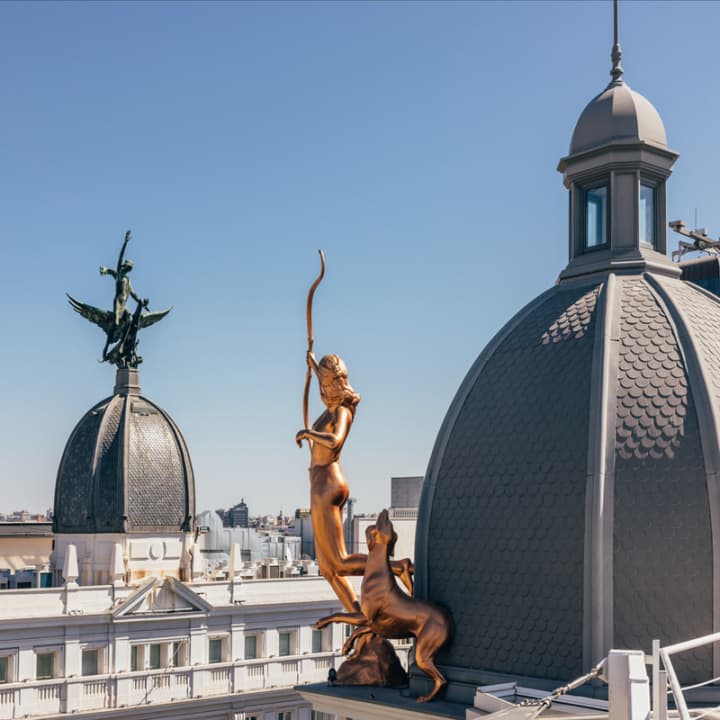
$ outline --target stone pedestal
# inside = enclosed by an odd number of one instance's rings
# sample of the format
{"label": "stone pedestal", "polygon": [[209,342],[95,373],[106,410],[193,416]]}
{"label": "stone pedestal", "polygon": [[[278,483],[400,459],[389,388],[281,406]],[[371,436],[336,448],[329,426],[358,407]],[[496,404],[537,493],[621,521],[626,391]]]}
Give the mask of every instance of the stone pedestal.
{"label": "stone pedestal", "polygon": [[338,670],[336,680],[337,684],[346,685],[380,686],[397,688],[407,686],[408,682],[408,675],[402,667],[393,647],[390,642],[373,634],[368,636],[366,641],[363,637],[357,640],[355,652],[345,660]]}

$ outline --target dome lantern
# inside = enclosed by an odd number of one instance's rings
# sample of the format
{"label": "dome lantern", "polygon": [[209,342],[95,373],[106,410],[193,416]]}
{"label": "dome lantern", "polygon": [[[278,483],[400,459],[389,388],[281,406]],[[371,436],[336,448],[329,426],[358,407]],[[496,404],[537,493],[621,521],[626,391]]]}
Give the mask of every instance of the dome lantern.
{"label": "dome lantern", "polygon": [[603,271],[644,268],[677,276],[680,270],[667,258],[666,217],[666,183],[678,154],[668,147],[664,125],[657,111],[647,99],[630,88],[624,81],[617,27],[617,6],[615,6],[615,40],[612,52],[611,82],[602,92],[592,99],[580,115],[574,130],[568,155],[560,160],[558,168],[570,193],[569,232],[569,263],[560,276],[561,280]]}

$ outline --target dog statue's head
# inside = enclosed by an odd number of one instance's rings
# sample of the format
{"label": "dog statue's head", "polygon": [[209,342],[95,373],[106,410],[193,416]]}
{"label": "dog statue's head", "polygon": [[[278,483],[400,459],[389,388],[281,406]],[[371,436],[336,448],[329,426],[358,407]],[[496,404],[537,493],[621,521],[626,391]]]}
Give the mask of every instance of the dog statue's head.
{"label": "dog statue's head", "polygon": [[366,530],[366,539],[369,551],[372,551],[376,544],[387,545],[387,556],[394,556],[395,545],[397,540],[397,533],[394,531],[392,523],[389,518],[388,512],[385,508],[378,516],[375,525],[369,526]]}

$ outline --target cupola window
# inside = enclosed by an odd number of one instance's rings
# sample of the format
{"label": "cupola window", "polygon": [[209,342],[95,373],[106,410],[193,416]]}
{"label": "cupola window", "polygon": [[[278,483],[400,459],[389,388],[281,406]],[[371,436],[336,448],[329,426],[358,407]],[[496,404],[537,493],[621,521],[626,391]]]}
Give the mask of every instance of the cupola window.
{"label": "cupola window", "polygon": [[639,225],[640,244],[644,246],[654,248],[656,244],[655,239],[655,187],[645,184],[640,184],[640,190]]}
{"label": "cupola window", "polygon": [[587,249],[591,249],[601,247],[608,244],[608,230],[607,226],[608,210],[608,200],[607,186],[603,185],[596,187],[587,189],[585,193],[585,244]]}

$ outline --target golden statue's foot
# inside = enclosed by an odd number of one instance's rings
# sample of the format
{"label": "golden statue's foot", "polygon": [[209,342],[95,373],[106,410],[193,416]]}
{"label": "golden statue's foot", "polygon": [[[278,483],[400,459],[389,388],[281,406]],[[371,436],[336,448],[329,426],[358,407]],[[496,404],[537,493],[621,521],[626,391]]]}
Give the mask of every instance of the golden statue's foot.
{"label": "golden statue's foot", "polygon": [[354,646],[354,654],[356,655],[360,653],[365,645],[369,642],[372,636],[369,631],[364,633],[351,636],[345,643],[343,647],[343,654],[347,655]]}
{"label": "golden statue's foot", "polygon": [[341,650],[341,654],[343,655],[347,655],[352,650],[354,642],[354,638],[348,638],[350,639],[346,640]]}

